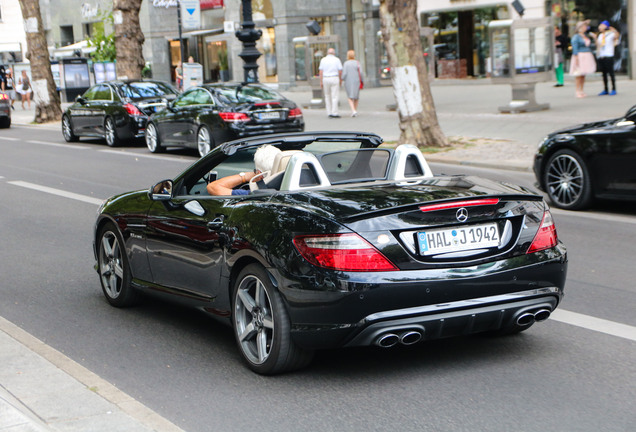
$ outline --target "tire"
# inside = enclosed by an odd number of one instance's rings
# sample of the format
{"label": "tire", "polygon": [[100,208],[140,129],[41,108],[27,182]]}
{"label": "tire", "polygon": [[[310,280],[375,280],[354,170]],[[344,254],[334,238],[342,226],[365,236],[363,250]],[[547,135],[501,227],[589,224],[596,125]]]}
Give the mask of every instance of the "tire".
{"label": "tire", "polygon": [[62,118],[62,128],[63,136],[66,142],[77,142],[79,139],[73,132],[71,120],[65,113]]}
{"label": "tire", "polygon": [[551,202],[558,208],[570,210],[580,210],[590,206],[592,199],[592,185],[588,170],[583,159],[575,152],[567,149],[558,151],[552,155],[549,159],[543,174],[543,180],[547,194]]}
{"label": "tire", "polygon": [[208,154],[214,146],[213,139],[210,130],[207,126],[204,125],[199,128],[197,135],[197,148],[200,156],[203,157]]}
{"label": "tire", "polygon": [[131,273],[128,258],[125,252],[123,239],[119,231],[114,224],[109,222],[99,231],[98,256],[98,271],[103,293],[107,300],[112,306],[119,307],[126,307],[136,304],[137,293],[131,285]]}
{"label": "tire", "polygon": [[161,153],[165,151],[165,148],[161,145],[161,141],[156,127],[153,123],[149,123],[146,128],[145,139],[146,145],[150,152],[155,153]]}
{"label": "tire", "polygon": [[260,264],[250,264],[241,271],[233,288],[232,324],[237,344],[243,358],[251,370],[259,374],[270,375],[299,369],[308,365],[313,357],[313,352],[297,347],[291,339],[290,330],[290,321],[280,293],[275,289],[265,269]]}
{"label": "tire", "polygon": [[5,117],[7,118],[0,119],[0,128],[9,128],[11,124],[11,117]]}
{"label": "tire", "polygon": [[121,144],[121,140],[118,138],[117,133],[116,126],[114,121],[111,117],[107,117],[104,122],[104,137],[108,146],[113,147],[119,146]]}

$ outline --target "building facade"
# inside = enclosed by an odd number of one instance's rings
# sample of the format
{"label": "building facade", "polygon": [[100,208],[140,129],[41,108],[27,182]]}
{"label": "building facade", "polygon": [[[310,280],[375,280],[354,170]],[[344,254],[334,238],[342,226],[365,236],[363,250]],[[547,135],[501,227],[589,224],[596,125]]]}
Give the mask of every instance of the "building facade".
{"label": "building facade", "polygon": [[26,37],[19,0],[0,0],[0,64],[5,65],[13,63],[19,63],[25,60],[27,49]]}

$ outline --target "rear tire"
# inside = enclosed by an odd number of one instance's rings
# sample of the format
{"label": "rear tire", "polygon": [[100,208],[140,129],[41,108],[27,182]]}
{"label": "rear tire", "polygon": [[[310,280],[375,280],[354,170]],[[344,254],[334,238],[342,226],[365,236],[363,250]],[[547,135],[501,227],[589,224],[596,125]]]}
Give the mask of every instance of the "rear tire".
{"label": "rear tire", "polygon": [[146,128],[145,139],[146,145],[150,152],[155,153],[160,153],[164,152],[165,148],[161,144],[161,140],[158,131],[156,127],[153,123],[149,123]]}
{"label": "rear tire", "polygon": [[237,344],[245,362],[251,370],[259,374],[270,375],[296,370],[304,367],[310,363],[313,357],[313,351],[305,350],[297,347],[291,339],[290,330],[290,320],[280,293],[275,289],[265,269],[260,264],[250,264],[241,271],[234,285],[233,296],[232,323]]}
{"label": "rear tire", "polygon": [[9,128],[11,124],[11,118],[9,117],[5,117],[7,118],[0,119],[0,128]]}
{"label": "rear tire", "polygon": [[119,307],[127,307],[135,304],[137,299],[137,293],[131,285],[131,273],[130,268],[125,250],[125,244],[119,231],[115,225],[109,222],[99,231],[99,239],[97,255],[98,261],[98,271],[103,293],[107,300],[112,306]]}
{"label": "rear tire", "polygon": [[65,114],[62,119],[62,130],[65,141],[70,142],[76,142],[80,139],[73,133],[72,124],[70,118]]}
{"label": "rear tire", "polygon": [[213,139],[210,130],[207,126],[203,125],[200,128],[197,134],[197,148],[200,156],[203,157],[209,153],[214,146]]}
{"label": "rear tire", "polygon": [[107,145],[111,147],[115,147],[120,145],[121,141],[117,135],[116,126],[114,120],[110,117],[106,117],[104,124],[104,134]]}
{"label": "rear tire", "polygon": [[574,151],[565,149],[556,152],[549,159],[544,171],[543,178],[545,189],[551,202],[557,207],[568,210],[580,210],[590,206],[592,199],[592,185],[588,170],[582,158]]}

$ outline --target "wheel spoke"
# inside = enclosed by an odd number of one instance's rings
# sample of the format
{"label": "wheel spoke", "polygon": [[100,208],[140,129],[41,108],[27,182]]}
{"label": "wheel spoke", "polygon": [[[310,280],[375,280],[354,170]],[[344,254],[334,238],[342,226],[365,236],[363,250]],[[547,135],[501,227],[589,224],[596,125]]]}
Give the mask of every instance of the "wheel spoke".
{"label": "wheel spoke", "polygon": [[272,317],[266,316],[263,320],[263,324],[264,328],[266,328],[272,330],[274,329],[274,322]]}
{"label": "wheel spoke", "polygon": [[110,244],[108,239],[104,235],[102,242],[103,248],[105,253],[107,257],[111,258],[113,255],[113,250],[111,244]]}
{"label": "wheel spoke", "polygon": [[253,324],[253,322],[250,322],[245,328],[244,330],[239,337],[240,342],[245,342],[253,338],[254,336],[257,332]]}
{"label": "wheel spoke", "polygon": [[247,311],[252,311],[256,305],[256,304],[254,300],[249,294],[249,293],[245,290],[240,289],[238,294],[242,304]]}
{"label": "wheel spoke", "polygon": [[256,339],[257,343],[258,355],[259,361],[264,361],[267,357],[268,354],[267,349],[268,348],[267,343],[267,332],[263,330],[261,330],[258,334]]}
{"label": "wheel spoke", "polygon": [[114,273],[117,277],[122,278],[123,278],[123,269],[118,262],[116,262],[114,268]]}

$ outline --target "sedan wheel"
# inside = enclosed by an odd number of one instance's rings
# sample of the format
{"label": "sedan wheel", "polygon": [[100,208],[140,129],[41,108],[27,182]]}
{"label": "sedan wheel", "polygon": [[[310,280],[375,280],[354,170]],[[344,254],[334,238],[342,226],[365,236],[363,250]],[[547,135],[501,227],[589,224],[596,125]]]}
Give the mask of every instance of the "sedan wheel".
{"label": "sedan wheel", "polygon": [[164,148],[161,143],[156,126],[152,123],[148,123],[146,130],[145,135],[146,144],[150,152],[155,153],[160,153],[164,151]]}
{"label": "sedan wheel", "polygon": [[207,126],[202,126],[199,130],[197,136],[197,146],[200,156],[202,157],[208,154],[212,148],[212,140],[210,131]]}
{"label": "sedan wheel", "polygon": [[64,115],[62,119],[62,130],[65,141],[70,142],[76,142],[78,141],[78,137],[74,135],[70,119],[67,115]]}
{"label": "sedan wheel", "polygon": [[264,268],[257,264],[251,264],[242,270],[234,287],[233,308],[233,317],[232,321],[235,335],[240,351],[248,365],[253,371],[263,374],[274,374],[301,368],[308,364],[314,353],[298,348],[291,339],[289,318],[280,295],[273,286]]}
{"label": "sedan wheel", "polygon": [[582,209],[590,205],[592,197],[592,190],[588,170],[580,156],[571,150],[562,150],[555,153],[549,160],[544,175],[544,183],[550,199],[556,207],[572,210]]}
{"label": "sedan wheel", "polygon": [[118,307],[123,307],[131,305],[135,303],[136,293],[130,283],[131,279],[128,261],[124,249],[124,243],[119,232],[112,223],[108,223],[100,232],[98,250],[98,270],[103,292],[108,302],[112,305]]}
{"label": "sedan wheel", "polygon": [[104,127],[105,131],[105,137],[107,145],[111,146],[111,147],[119,145],[120,141],[117,135],[115,124],[112,118],[108,117],[105,121]]}

